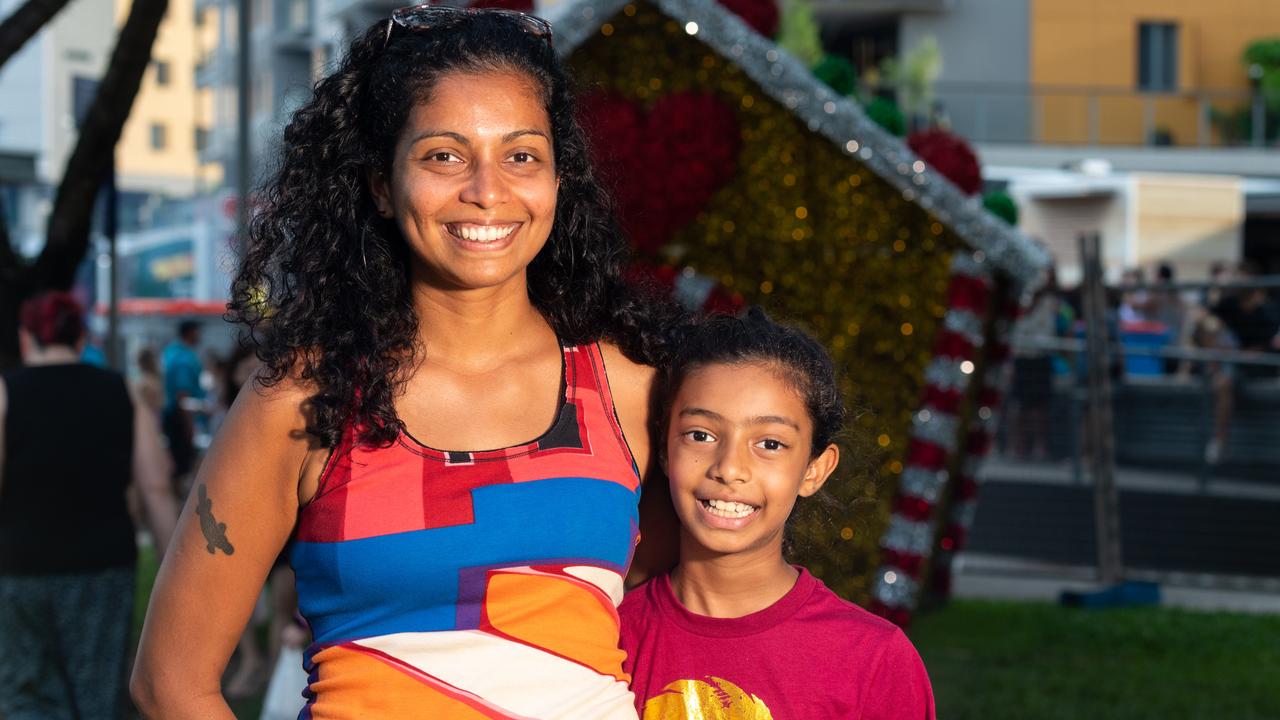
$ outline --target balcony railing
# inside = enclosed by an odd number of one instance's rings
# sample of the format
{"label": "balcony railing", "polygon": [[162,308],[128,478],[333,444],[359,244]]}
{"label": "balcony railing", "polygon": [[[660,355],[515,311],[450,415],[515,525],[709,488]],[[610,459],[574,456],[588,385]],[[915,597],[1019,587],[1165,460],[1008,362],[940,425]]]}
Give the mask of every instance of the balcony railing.
{"label": "balcony railing", "polygon": [[1263,94],[1237,89],[1222,90],[1206,89],[1168,93],[1150,93],[1123,88],[1013,85],[974,83],[941,83],[936,86],[932,114],[946,120],[958,132],[973,141],[983,143],[1205,147],[1280,147],[1280,103],[1267,101]]}

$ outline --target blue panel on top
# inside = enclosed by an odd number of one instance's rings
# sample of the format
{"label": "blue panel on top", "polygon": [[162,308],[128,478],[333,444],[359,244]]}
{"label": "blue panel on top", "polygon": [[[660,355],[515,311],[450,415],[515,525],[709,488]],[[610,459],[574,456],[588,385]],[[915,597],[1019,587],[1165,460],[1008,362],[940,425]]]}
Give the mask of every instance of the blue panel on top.
{"label": "blue panel on top", "polygon": [[[459,612],[459,576],[468,568],[578,561],[623,570],[633,546],[633,529],[638,525],[638,493],[614,482],[583,478],[560,478],[489,486],[472,490],[475,523],[331,543],[296,542],[291,559],[297,575],[300,609],[311,624],[317,642],[330,642],[403,632],[471,629],[458,626],[458,616],[478,616],[478,612]],[[480,597],[463,597],[462,604],[479,604]]]}

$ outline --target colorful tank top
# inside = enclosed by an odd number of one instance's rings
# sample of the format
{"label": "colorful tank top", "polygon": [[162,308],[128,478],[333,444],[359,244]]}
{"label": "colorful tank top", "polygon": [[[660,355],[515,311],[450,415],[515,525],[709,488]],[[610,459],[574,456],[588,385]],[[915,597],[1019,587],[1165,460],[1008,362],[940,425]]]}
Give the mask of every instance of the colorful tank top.
{"label": "colorful tank top", "polygon": [[638,533],[639,475],[616,417],[598,345],[564,348],[562,404],[550,429],[528,444],[493,451],[449,452],[427,448],[404,433],[388,448],[357,447],[349,439],[333,453],[314,499],[302,509],[291,554],[301,609],[316,639],[304,656],[309,678],[302,720],[340,718],[636,718],[622,665],[617,608]]}

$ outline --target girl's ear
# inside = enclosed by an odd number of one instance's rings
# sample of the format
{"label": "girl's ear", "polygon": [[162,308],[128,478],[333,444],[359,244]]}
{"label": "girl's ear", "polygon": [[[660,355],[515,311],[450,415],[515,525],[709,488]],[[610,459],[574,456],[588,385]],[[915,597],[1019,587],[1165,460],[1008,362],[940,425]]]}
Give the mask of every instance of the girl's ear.
{"label": "girl's ear", "polygon": [[811,496],[820,490],[838,465],[839,459],[839,449],[837,445],[831,443],[815,458],[811,460],[806,468],[803,480],[798,493],[800,497],[807,497]]}

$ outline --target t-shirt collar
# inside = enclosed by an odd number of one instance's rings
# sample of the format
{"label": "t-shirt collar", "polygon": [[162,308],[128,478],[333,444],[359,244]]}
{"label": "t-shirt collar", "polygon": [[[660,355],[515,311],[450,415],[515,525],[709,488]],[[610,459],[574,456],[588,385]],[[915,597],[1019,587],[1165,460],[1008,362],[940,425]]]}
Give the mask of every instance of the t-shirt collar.
{"label": "t-shirt collar", "polygon": [[818,581],[803,567],[795,566],[799,574],[793,587],[775,603],[759,611],[736,618],[717,618],[694,613],[683,606],[673,593],[669,573],[657,578],[654,583],[655,599],[660,612],[670,621],[689,632],[711,637],[731,637],[751,635],[774,628],[788,619],[804,606],[818,585]]}

